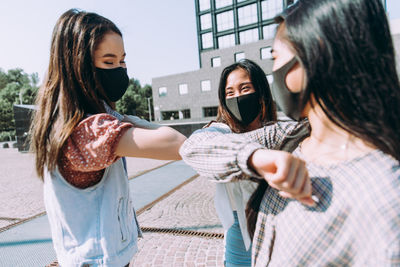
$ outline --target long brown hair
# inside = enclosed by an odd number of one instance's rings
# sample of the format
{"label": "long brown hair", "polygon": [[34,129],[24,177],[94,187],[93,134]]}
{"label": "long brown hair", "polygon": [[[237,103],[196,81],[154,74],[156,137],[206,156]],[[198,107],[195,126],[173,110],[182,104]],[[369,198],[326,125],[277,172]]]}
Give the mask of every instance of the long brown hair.
{"label": "long brown hair", "polygon": [[[222,71],[220,81],[218,95],[219,93],[219,100],[220,104],[218,110],[217,121],[222,122],[227,124],[233,132],[239,133],[248,131],[247,126],[239,122],[228,110],[226,103],[226,93],[225,91],[227,78],[232,71],[240,68],[246,71],[248,74],[255,90],[260,97],[261,108],[260,113],[260,121],[262,125],[274,122],[277,120],[276,108],[273,100],[268,81],[264,72],[256,63],[250,60],[244,59],[227,67]],[[258,183],[258,187],[253,193],[248,202],[246,208],[246,216],[247,226],[249,234],[252,238],[254,233],[256,221],[260,204],[265,191],[268,186],[267,182],[263,179],[252,178],[253,181]]]}
{"label": "long brown hair", "polygon": [[218,92],[219,98],[219,104],[217,117],[216,121],[226,123],[234,133],[239,133],[248,131],[247,126],[238,121],[228,110],[225,99],[226,97],[225,89],[228,76],[233,71],[239,68],[245,70],[248,74],[255,90],[260,97],[261,108],[260,115],[260,122],[264,124],[271,121],[277,121],[275,104],[273,100],[269,85],[264,72],[256,63],[248,59],[244,59],[240,61],[228,66],[222,71],[220,79]]}
{"label": "long brown hair", "polygon": [[85,114],[95,114],[105,112],[104,102],[111,104],[105,94],[97,78],[93,61],[94,53],[105,34],[113,31],[123,37],[120,31],[113,22],[97,14],[71,9],[60,16],[53,30],[48,70],[43,84],[39,90],[36,102],[37,109],[34,115],[31,127],[31,151],[35,153],[36,159],[35,165],[38,176],[43,180],[45,165],[50,171],[55,169],[59,158],[61,149],[77,124],[84,118]]}

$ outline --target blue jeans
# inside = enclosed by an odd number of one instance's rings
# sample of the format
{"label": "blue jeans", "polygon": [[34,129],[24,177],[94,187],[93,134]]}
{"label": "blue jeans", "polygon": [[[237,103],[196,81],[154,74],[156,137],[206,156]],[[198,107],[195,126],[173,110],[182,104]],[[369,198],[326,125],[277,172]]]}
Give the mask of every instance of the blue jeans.
{"label": "blue jeans", "polygon": [[236,211],[234,211],[234,223],[228,230],[226,235],[225,256],[225,267],[234,267],[239,266],[241,267],[246,266],[251,266],[251,246],[247,252],[246,250],[240,228],[238,218]]}

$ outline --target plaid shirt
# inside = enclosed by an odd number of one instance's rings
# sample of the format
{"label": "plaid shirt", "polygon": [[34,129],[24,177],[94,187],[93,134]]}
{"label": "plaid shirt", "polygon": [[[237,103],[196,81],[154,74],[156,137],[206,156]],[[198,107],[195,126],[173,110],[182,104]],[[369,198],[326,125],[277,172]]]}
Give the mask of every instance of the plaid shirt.
{"label": "plaid shirt", "polygon": [[[268,187],[260,206],[253,243],[252,260],[255,266],[400,266],[400,166],[398,161],[376,149],[361,157],[330,166],[322,166],[307,162],[307,168],[312,181],[313,193],[320,200],[315,207],[307,207],[294,200],[281,198],[276,190]],[[256,175],[247,167],[247,160],[254,151],[260,148],[278,149],[286,139],[293,135],[302,124],[291,122],[279,122],[277,123],[245,134],[227,134],[215,126],[197,131],[185,142],[180,151],[183,159],[201,175],[219,180],[223,179],[232,180],[249,177]],[[293,154],[300,158],[304,158],[298,147]]]}

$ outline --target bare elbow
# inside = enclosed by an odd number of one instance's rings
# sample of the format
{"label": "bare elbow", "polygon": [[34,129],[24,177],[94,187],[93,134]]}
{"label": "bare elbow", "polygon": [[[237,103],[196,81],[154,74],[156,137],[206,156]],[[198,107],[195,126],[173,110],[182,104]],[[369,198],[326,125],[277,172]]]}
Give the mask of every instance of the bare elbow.
{"label": "bare elbow", "polygon": [[162,136],[165,142],[170,143],[175,143],[181,145],[185,142],[186,138],[184,135],[173,129],[169,127],[163,126],[158,129],[160,133],[160,136]]}
{"label": "bare elbow", "polygon": [[162,137],[161,143],[162,143],[171,150],[173,157],[173,158],[170,159],[176,160],[180,160],[182,159],[179,153],[179,150],[181,146],[186,140],[187,139],[184,135],[173,129],[172,128],[163,126],[157,130],[160,131],[160,137]]}

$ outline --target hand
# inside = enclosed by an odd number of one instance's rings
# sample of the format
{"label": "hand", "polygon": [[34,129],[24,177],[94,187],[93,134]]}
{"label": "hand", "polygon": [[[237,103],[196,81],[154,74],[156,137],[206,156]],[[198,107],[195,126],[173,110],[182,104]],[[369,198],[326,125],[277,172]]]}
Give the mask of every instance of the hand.
{"label": "hand", "polygon": [[305,162],[298,158],[287,152],[263,149],[258,149],[249,157],[249,166],[253,168],[256,172],[266,180],[270,186],[280,191],[279,194],[283,197],[296,199],[302,203],[309,206],[314,206],[315,202],[312,198],[312,192],[311,181],[308,175]]}

